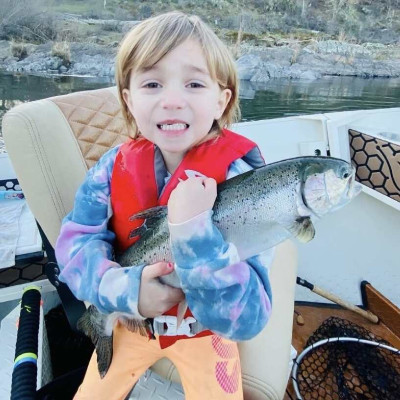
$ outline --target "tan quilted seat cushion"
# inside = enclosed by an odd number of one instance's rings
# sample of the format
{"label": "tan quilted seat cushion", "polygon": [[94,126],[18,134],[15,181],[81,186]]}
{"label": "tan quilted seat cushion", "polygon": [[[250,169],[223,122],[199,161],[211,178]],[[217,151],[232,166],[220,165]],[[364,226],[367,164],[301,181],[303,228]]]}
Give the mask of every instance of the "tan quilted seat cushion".
{"label": "tan quilted seat cushion", "polygon": [[125,121],[122,116],[121,108],[117,98],[113,93],[113,89],[108,90],[101,89],[97,90],[81,92],[50,98],[60,109],[68,122],[77,141],[88,168],[92,167],[103,154],[111,148],[125,141],[128,137],[128,133]]}

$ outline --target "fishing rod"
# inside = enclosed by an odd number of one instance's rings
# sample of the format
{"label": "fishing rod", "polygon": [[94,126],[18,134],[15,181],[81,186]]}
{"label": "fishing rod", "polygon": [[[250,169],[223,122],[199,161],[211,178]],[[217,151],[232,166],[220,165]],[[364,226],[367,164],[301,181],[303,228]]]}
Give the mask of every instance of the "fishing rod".
{"label": "fishing rod", "polygon": [[379,318],[376,315],[369,311],[364,310],[359,307],[354,305],[323,289],[297,276],[296,283],[301,286],[302,286],[319,295],[341,306],[346,309],[350,310],[362,316],[371,322],[375,323],[375,324],[379,322]]}

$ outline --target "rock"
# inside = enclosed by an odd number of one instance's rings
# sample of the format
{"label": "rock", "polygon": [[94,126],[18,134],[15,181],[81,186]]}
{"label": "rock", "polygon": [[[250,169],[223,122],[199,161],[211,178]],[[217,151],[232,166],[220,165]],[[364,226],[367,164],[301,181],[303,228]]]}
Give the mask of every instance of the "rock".
{"label": "rock", "polygon": [[333,54],[345,56],[353,56],[362,54],[363,55],[371,55],[371,51],[367,48],[361,45],[347,43],[339,41],[331,40],[327,40],[325,41],[320,41],[316,42],[311,45],[307,46],[310,50],[310,48],[315,52],[321,54]]}
{"label": "rock", "polygon": [[[367,77],[400,77],[400,46],[396,45],[367,44],[358,45],[329,40],[322,42],[315,42],[303,48],[290,46],[270,47],[261,47],[244,43],[240,50],[243,54],[236,62],[239,78],[246,81],[257,82],[266,82],[271,79],[280,78],[310,80],[314,80],[326,75],[356,76]],[[0,67],[11,72],[40,73],[47,73],[52,70],[64,74],[99,76],[114,76],[115,68],[115,58],[117,51],[118,41],[107,46],[94,43],[70,43],[70,66],[65,60],[51,55],[52,43],[37,45],[28,45],[28,56],[20,61],[12,57],[10,49],[10,43],[6,41],[0,41]],[[136,21],[124,22],[126,30],[135,25]],[[249,92],[248,96],[253,95]]]}
{"label": "rock", "polygon": [[46,65],[46,69],[57,70],[63,65],[63,61],[61,58],[57,57],[52,57],[48,59],[45,65]]}
{"label": "rock", "polygon": [[304,67],[294,64],[290,69],[290,79],[313,80],[319,79],[323,76],[320,72],[309,69],[305,69]]}
{"label": "rock", "polygon": [[10,42],[4,40],[0,40],[0,61],[2,61],[10,57],[11,57]]}
{"label": "rock", "polygon": [[278,47],[268,47],[261,50],[258,50],[257,54],[261,57],[261,59],[265,62],[273,63],[283,67],[285,66],[288,67],[292,64],[292,61],[294,57],[295,50],[288,46],[280,46]]}
{"label": "rock", "polygon": [[261,59],[258,55],[248,54],[241,57],[236,61],[236,65],[238,72],[239,79],[244,80],[250,80],[260,67],[262,63]]}
{"label": "rock", "polygon": [[243,99],[254,99],[254,98],[256,94],[256,90],[253,84],[248,80],[242,80],[240,83],[239,90],[240,98]]}

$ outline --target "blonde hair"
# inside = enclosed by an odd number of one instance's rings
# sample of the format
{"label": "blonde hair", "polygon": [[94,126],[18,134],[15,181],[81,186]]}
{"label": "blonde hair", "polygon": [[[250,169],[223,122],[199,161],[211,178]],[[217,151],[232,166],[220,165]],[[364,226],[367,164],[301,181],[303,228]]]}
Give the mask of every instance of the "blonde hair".
{"label": "blonde hair", "polygon": [[116,81],[123,114],[130,131],[131,137],[136,138],[140,133],[134,119],[123,98],[123,89],[129,89],[131,73],[153,67],[159,61],[172,50],[188,39],[194,39],[198,41],[204,53],[211,78],[217,82],[221,89],[230,89],[232,96],[221,117],[214,122],[207,138],[208,139],[221,133],[223,127],[228,127],[240,117],[238,96],[239,84],[234,61],[228,49],[209,27],[198,16],[189,16],[179,12],[170,12],[145,20],[137,25],[126,35],[121,44],[116,59]]}

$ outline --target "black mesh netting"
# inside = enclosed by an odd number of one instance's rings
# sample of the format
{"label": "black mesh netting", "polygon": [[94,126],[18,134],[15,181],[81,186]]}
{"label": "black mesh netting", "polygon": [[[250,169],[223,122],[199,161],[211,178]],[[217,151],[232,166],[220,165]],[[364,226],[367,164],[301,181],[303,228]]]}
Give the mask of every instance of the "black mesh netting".
{"label": "black mesh netting", "polygon": [[[368,399],[385,400],[400,400],[400,354],[380,347],[376,347],[357,342],[333,342],[318,347],[305,354],[304,358],[299,362],[296,380],[300,394],[306,400],[316,399],[321,400],[337,400],[341,399],[362,400]],[[324,339],[336,337],[350,337],[368,340],[392,346],[367,330],[349,321],[334,317],[331,317],[323,322],[319,328],[314,332],[307,342],[306,347]]]}

